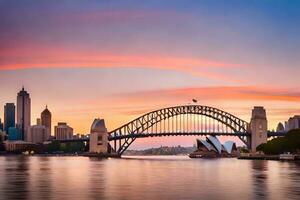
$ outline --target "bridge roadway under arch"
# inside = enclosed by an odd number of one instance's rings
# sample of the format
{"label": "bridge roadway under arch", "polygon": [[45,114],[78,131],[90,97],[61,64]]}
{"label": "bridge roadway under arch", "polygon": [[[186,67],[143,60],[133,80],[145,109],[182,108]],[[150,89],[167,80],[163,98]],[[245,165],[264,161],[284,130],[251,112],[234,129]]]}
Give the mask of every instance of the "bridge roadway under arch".
{"label": "bridge roadway under arch", "polygon": [[213,133],[197,132],[193,132],[187,133],[189,132],[183,133],[177,132],[175,133],[169,132],[166,132],[162,133],[142,133],[131,135],[110,136],[109,135],[108,140],[111,141],[123,139],[130,137],[135,138],[140,138],[155,137],[159,137],[178,136],[203,136],[207,135],[218,136],[250,136],[250,134],[248,133],[239,133],[239,135],[238,135],[234,133],[225,133],[227,132],[221,133]]}
{"label": "bridge roadway under arch", "polygon": [[[204,136],[208,135],[219,136],[233,136],[237,137],[237,135],[236,134],[224,133],[180,133],[182,134],[174,133],[163,133],[159,134],[139,134],[135,136],[138,138],[155,137],[159,137],[178,136]],[[89,140],[89,138],[77,138],[73,139],[63,139],[57,140],[55,139],[51,141],[57,141],[62,143],[75,142],[88,142]],[[287,133],[281,132],[273,132],[269,131],[268,133],[268,137],[282,137]],[[108,140],[111,141],[122,139],[126,138],[124,137],[126,136],[116,137],[111,137],[109,136]],[[242,136],[248,136],[251,134],[245,133],[241,133]]]}

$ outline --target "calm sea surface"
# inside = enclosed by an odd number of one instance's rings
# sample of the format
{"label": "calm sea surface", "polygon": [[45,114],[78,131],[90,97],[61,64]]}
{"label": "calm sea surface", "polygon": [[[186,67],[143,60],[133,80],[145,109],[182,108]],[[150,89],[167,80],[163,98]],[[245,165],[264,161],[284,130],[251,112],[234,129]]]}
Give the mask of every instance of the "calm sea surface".
{"label": "calm sea surface", "polygon": [[121,159],[91,159],[84,157],[32,157],[12,156],[10,157],[0,157],[0,199],[81,199],[120,199],[125,200],[144,199],[158,200],[171,199],[271,199],[300,199],[300,163],[291,162],[239,160],[230,158],[206,160],[200,159],[190,159],[184,156],[134,157],[128,157]]}

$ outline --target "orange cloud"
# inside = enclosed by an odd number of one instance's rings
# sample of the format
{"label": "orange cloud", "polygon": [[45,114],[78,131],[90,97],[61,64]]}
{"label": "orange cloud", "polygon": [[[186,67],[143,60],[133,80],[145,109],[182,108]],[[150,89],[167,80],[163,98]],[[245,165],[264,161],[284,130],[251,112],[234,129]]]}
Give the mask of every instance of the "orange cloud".
{"label": "orange cloud", "polygon": [[[293,109],[298,102],[300,103],[300,93],[295,92],[291,92],[287,89],[265,87],[243,86],[234,86],[230,87],[210,87],[188,88],[180,88],[148,91],[117,94],[106,98],[104,103],[103,100],[99,103],[99,99],[91,100],[81,103],[94,110],[101,111],[102,114],[111,117],[111,121],[117,121],[112,127],[117,127],[122,124],[139,116],[153,110],[165,107],[185,104],[189,103],[194,98],[198,99],[199,104],[217,107],[234,114],[246,120],[248,120],[250,116],[252,106],[262,103],[266,106],[271,119],[277,118],[281,120],[286,120],[290,116],[295,114],[300,110]],[[277,125],[278,121],[273,120],[273,124]],[[278,101],[282,102],[279,107]],[[121,116],[122,120],[118,120]]]}
{"label": "orange cloud", "polygon": [[193,98],[197,98],[200,100],[237,100],[235,101],[244,100],[256,100],[277,101],[300,102],[300,92],[290,92],[290,90],[277,88],[263,87],[239,86],[234,86],[232,87],[210,87],[188,88],[183,88],[171,89],[159,90],[144,92],[139,92],[117,95],[118,96],[134,100],[142,99],[144,100],[149,99],[151,102],[151,99],[170,100],[190,100]]}
{"label": "orange cloud", "polygon": [[[187,104],[193,98],[198,99],[198,103],[219,108],[235,115],[249,122],[251,115],[251,108],[256,105],[261,105],[265,106],[267,110],[270,129],[276,128],[279,121],[285,121],[291,116],[299,113],[299,109],[295,109],[300,103],[300,94],[287,89],[252,86],[235,86],[231,87],[210,87],[188,88],[180,88],[130,93],[118,94],[110,96],[103,96],[100,94],[92,99],[73,100],[77,102],[57,104],[54,112],[57,120],[67,120],[78,132],[88,133],[90,125],[94,117],[101,117],[105,119],[109,130],[112,130],[148,112],[165,107]],[[80,105],[80,107],[74,107],[74,105]]]}
{"label": "orange cloud", "polygon": [[231,78],[214,69],[235,69],[245,67],[241,65],[233,63],[228,63],[212,60],[194,57],[174,56],[166,56],[154,54],[148,55],[144,54],[138,55],[129,55],[102,52],[98,52],[83,50],[72,50],[60,47],[43,47],[32,44],[25,48],[20,48],[0,49],[0,70],[13,70],[39,68],[112,68],[116,67],[118,68],[122,67],[131,68],[146,68],[168,70],[173,70],[191,74],[197,76],[203,77],[215,80],[222,80],[232,82],[236,81],[239,82],[240,80],[234,80]]}

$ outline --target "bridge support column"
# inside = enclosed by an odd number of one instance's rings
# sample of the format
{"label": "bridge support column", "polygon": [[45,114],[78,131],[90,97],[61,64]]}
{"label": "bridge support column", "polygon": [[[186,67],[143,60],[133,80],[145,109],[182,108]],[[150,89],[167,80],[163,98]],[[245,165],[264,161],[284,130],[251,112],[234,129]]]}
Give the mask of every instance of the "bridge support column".
{"label": "bridge support column", "polygon": [[252,116],[250,124],[251,138],[251,151],[255,153],[256,151],[256,147],[261,144],[267,142],[267,129],[268,131],[267,122],[266,112],[265,109],[262,107],[254,107],[254,108],[252,111]]}
{"label": "bridge support column", "polygon": [[90,153],[104,153],[104,154],[108,153],[108,133],[106,128],[104,119],[95,119],[91,127],[90,139],[89,146],[90,147],[89,150]]}

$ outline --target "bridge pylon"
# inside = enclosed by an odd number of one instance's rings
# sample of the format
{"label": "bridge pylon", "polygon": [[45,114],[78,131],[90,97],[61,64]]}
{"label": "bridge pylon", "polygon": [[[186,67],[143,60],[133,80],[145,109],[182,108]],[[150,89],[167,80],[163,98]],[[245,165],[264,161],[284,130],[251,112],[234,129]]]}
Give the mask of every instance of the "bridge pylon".
{"label": "bridge pylon", "polygon": [[252,115],[250,124],[251,140],[251,150],[254,154],[256,151],[256,147],[261,144],[267,142],[268,133],[268,129],[266,111],[263,107],[254,107],[254,108],[252,111]]}
{"label": "bridge pylon", "polygon": [[108,134],[104,119],[98,119],[100,118],[96,119],[95,119],[93,123],[92,122],[90,137],[89,148],[89,152],[92,153],[98,153],[107,154],[108,152],[108,145],[109,147],[108,140]]}

